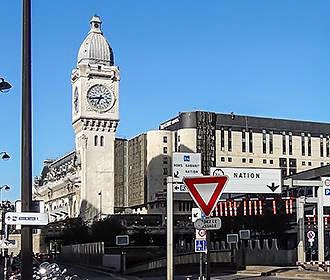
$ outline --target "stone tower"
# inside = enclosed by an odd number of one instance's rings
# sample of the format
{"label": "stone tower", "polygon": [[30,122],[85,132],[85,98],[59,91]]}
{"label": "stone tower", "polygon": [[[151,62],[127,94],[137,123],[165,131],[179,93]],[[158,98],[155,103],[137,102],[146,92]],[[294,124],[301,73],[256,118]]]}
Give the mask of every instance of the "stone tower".
{"label": "stone tower", "polygon": [[114,57],[110,45],[104,36],[101,27],[102,22],[98,16],[93,16],[90,22],[90,31],[80,47],[77,62],[77,66],[72,72],[71,80],[72,84],[72,123],[75,133],[75,138],[76,152],[80,156],[81,164],[80,216],[87,220],[92,220],[100,218],[102,214],[112,214],[114,211],[114,148],[115,134],[119,121],[119,85],[120,75],[119,68],[114,65]]}

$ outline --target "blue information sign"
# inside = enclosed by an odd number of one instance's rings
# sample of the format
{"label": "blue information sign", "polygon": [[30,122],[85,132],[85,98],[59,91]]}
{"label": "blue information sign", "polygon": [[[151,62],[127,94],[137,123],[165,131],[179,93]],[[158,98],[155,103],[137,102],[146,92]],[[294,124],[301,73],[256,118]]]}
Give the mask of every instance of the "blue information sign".
{"label": "blue information sign", "polygon": [[200,239],[196,239],[195,242],[195,252],[205,252],[206,254],[207,250],[207,245],[206,240]]}

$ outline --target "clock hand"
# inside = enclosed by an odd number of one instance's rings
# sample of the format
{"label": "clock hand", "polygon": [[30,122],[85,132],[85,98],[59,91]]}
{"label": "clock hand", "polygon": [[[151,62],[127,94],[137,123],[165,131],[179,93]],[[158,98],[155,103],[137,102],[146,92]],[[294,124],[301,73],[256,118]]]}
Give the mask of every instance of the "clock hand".
{"label": "clock hand", "polygon": [[101,95],[100,94],[99,99],[97,103],[98,105],[100,102],[102,98],[103,100],[103,96]]}

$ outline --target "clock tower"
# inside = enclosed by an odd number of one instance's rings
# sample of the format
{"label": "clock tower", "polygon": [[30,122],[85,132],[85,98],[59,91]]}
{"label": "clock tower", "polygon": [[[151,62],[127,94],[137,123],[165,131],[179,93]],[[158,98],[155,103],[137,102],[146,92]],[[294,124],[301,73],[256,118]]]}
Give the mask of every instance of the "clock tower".
{"label": "clock tower", "polygon": [[90,31],[80,47],[77,62],[77,66],[72,72],[71,78],[72,86],[72,123],[75,133],[75,139],[76,151],[80,159],[81,165],[80,216],[86,220],[91,220],[100,218],[102,214],[110,214],[114,213],[114,146],[116,129],[119,122],[119,85],[120,75],[119,68],[115,66],[113,53],[109,43],[103,35],[101,27],[102,22],[98,16],[93,16],[90,22]]}

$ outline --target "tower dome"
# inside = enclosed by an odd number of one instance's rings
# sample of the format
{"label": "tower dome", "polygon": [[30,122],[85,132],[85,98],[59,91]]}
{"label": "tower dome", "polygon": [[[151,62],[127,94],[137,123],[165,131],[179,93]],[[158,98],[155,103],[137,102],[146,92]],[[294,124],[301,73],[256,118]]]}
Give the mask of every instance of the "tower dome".
{"label": "tower dome", "polygon": [[102,22],[98,16],[93,16],[90,22],[90,30],[87,36],[81,45],[78,54],[77,64],[100,64],[110,66],[114,65],[114,59],[112,50],[109,43],[103,35],[101,28],[101,24]]}

